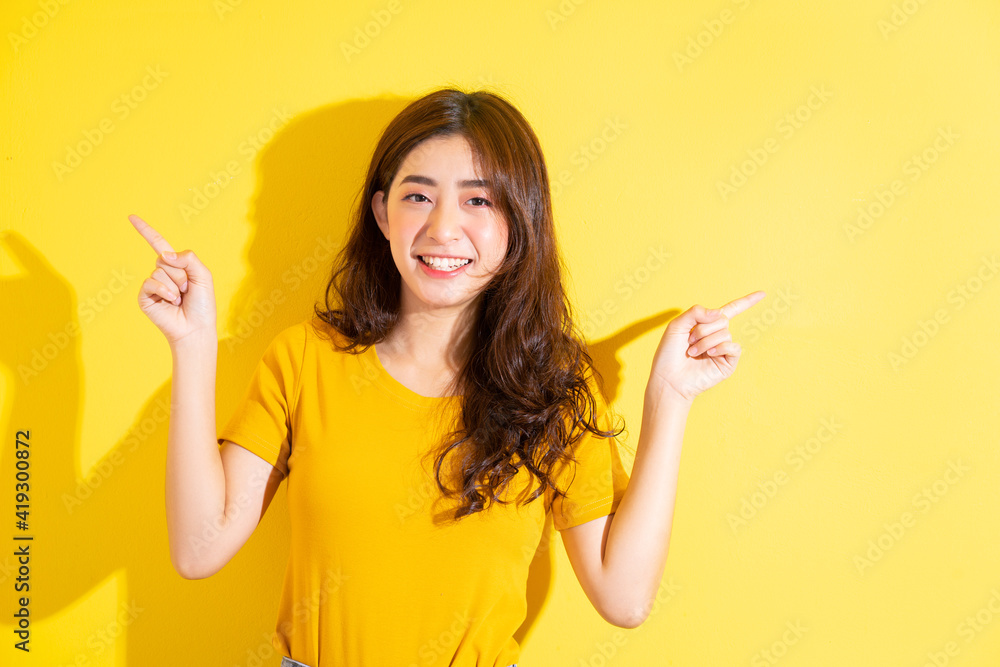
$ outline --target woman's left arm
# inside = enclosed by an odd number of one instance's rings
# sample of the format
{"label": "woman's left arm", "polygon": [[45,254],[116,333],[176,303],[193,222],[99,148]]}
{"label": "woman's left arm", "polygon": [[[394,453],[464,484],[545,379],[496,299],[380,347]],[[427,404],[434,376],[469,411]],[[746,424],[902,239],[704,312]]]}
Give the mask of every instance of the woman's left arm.
{"label": "woman's left arm", "polygon": [[604,619],[620,627],[633,628],[645,621],[653,607],[666,562],[672,524],[683,435],[689,411],[695,396],[732,375],[741,353],[740,345],[733,342],[728,327],[729,319],[759,302],[766,294],[759,290],[711,311],[697,304],[670,322],[656,352],[645,393],[641,428],[629,484],[615,513],[562,531],[561,535],[572,566],[587,596]]}

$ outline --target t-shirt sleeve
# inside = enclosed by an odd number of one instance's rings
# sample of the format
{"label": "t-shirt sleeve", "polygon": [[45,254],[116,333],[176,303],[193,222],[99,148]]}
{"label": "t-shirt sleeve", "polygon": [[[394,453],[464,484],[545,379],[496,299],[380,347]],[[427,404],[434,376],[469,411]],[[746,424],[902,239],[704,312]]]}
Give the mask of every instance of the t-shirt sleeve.
{"label": "t-shirt sleeve", "polygon": [[306,334],[305,325],[295,325],[284,330],[275,337],[266,349],[256,367],[246,391],[231,417],[219,434],[217,440],[220,447],[226,439],[241,446],[262,458],[288,476],[288,458],[291,453],[293,413],[296,402]]}
{"label": "t-shirt sleeve", "polygon": [[[586,430],[573,447],[573,453],[578,462],[560,465],[555,474],[557,485],[567,495],[555,499],[552,506],[554,527],[561,531],[613,513],[617,508],[628,485],[629,476],[623,464],[616,438],[602,438]],[[598,390],[593,388],[597,406],[597,425],[600,430],[611,430],[613,425],[610,412]],[[550,489],[547,493],[550,497],[554,495]]]}

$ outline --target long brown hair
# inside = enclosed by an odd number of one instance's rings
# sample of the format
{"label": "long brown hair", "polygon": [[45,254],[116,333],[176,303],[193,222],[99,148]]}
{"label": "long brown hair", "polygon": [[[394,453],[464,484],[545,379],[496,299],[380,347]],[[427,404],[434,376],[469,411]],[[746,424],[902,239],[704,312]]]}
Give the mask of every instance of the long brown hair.
{"label": "long brown hair", "polygon": [[[554,484],[556,465],[575,461],[571,447],[587,430],[601,437],[617,437],[624,429],[606,431],[598,429],[596,400],[590,381],[601,381],[574,322],[561,279],[562,263],[556,246],[548,176],[541,147],[529,123],[509,101],[487,90],[468,93],[449,88],[437,90],[409,104],[386,127],[374,151],[360,197],[355,206],[349,238],[337,258],[325,293],[325,310],[316,304],[316,315],[337,330],[345,339],[338,349],[356,354],[385,339],[395,326],[400,310],[401,277],[370,205],[376,191],[387,193],[402,162],[415,147],[431,137],[461,135],[470,143],[477,171],[489,182],[494,204],[508,224],[508,248],[503,262],[483,291],[470,353],[456,380],[462,399],[460,419],[435,461],[435,477],[439,488],[447,497],[459,496],[454,520],[486,509],[489,502],[507,503],[498,496],[524,465],[541,484],[523,503],[527,504],[552,489],[551,499],[567,495]],[[446,455],[463,447],[457,492],[442,484],[441,467]]]}

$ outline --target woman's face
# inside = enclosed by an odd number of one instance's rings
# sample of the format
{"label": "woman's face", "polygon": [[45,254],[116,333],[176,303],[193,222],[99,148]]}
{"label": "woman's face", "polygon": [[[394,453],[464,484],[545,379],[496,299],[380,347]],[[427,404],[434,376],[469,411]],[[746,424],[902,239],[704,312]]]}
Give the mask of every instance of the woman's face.
{"label": "woman's face", "polygon": [[494,206],[491,191],[474,169],[472,151],[466,139],[460,135],[431,137],[417,145],[404,160],[386,194],[380,190],[372,199],[373,211],[380,229],[390,243],[392,255],[402,277],[401,306],[402,314],[429,310],[462,311],[474,303],[504,258],[507,246],[507,224]]}

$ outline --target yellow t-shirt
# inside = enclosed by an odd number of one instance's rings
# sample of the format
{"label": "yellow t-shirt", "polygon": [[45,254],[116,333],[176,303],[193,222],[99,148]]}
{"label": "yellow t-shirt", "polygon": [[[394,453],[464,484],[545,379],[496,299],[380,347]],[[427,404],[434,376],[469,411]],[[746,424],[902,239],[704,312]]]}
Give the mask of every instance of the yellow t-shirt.
{"label": "yellow t-shirt", "polygon": [[[341,336],[316,316],[282,331],[266,349],[241,403],[219,435],[218,442],[232,441],[271,463],[286,476],[291,542],[273,645],[282,654],[315,667],[401,666],[505,667],[518,661],[519,647],[513,636],[527,615],[526,588],[529,566],[543,534],[547,494],[522,507],[498,504],[457,522],[434,522],[433,515],[445,508],[433,476],[433,454],[460,403],[458,397],[423,397],[394,379],[381,364],[374,346],[357,355],[336,350],[328,338]],[[559,531],[615,512],[629,480],[613,439],[600,439],[587,431],[573,450],[580,463],[567,491],[572,465],[561,469],[556,478],[569,497],[554,504],[553,524]],[[524,466],[501,498],[513,499],[538,487]],[[609,428],[600,395],[601,429]]]}

